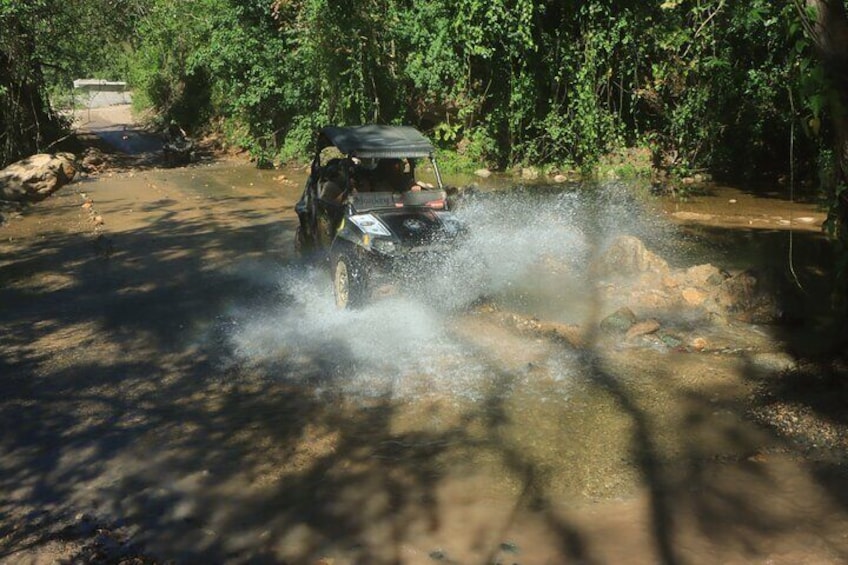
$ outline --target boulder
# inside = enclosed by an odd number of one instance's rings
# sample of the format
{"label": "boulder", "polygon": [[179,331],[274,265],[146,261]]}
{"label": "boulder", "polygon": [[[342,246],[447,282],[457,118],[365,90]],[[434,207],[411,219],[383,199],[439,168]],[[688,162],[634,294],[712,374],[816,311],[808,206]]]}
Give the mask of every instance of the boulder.
{"label": "boulder", "polygon": [[661,327],[659,322],[654,319],[649,319],[632,325],[626,332],[626,339],[631,340],[635,338],[657,332]]}
{"label": "boulder", "polygon": [[520,176],[522,180],[527,181],[535,181],[540,177],[540,173],[538,169],[534,167],[525,167],[521,169]]}
{"label": "boulder", "polygon": [[91,147],[86,150],[82,158],[80,169],[85,172],[92,173],[96,173],[103,169],[106,165],[106,159],[104,154],[99,149]]}
{"label": "boulder", "polygon": [[479,177],[482,178],[486,178],[491,177],[492,173],[489,169],[483,168],[476,170],[474,174]]}
{"label": "boulder", "polygon": [[691,285],[702,288],[720,285],[728,276],[715,266],[710,264],[704,264],[691,267],[685,270],[684,278]]}
{"label": "boulder", "polygon": [[602,320],[600,323],[601,330],[607,333],[614,334],[622,334],[627,332],[633,327],[636,322],[637,318],[633,311],[626,307],[622,307]]}
{"label": "boulder", "polygon": [[602,275],[631,275],[648,272],[664,274],[669,271],[668,263],[663,259],[646,248],[642,241],[635,237],[624,235],[614,239],[596,265],[598,273]]}
{"label": "boulder", "polygon": [[37,154],[12,164],[0,172],[0,200],[4,200],[20,202],[37,202],[46,198],[61,187],[71,182],[75,176],[76,170],[75,155],[68,153],[58,153],[56,154]]}
{"label": "boulder", "polygon": [[713,295],[712,300],[718,312],[743,322],[752,323],[776,323],[782,318],[782,310],[777,297],[764,279],[764,275],[752,270],[746,270],[726,279],[717,289]]}
{"label": "boulder", "polygon": [[703,291],[696,288],[689,287],[684,289],[683,289],[681,293],[685,303],[691,306],[702,306],[709,296]]}

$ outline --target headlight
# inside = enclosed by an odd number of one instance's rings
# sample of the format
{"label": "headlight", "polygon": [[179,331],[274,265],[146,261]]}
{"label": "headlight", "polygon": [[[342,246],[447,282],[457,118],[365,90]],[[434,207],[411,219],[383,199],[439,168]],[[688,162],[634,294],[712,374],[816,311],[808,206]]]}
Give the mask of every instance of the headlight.
{"label": "headlight", "polygon": [[371,245],[372,249],[380,253],[387,255],[391,255],[395,254],[397,250],[397,246],[393,241],[384,239],[376,239],[376,238],[372,240]]}
{"label": "headlight", "polygon": [[380,236],[391,236],[391,233],[386,226],[379,221],[376,217],[371,214],[357,214],[349,217],[349,220],[362,230],[365,234]]}

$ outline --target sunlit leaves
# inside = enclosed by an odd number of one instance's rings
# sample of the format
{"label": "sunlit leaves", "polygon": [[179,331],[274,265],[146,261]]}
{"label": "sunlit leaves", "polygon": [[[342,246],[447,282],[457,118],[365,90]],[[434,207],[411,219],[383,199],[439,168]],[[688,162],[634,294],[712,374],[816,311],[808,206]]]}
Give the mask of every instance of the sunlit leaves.
{"label": "sunlit leaves", "polygon": [[[141,102],[147,101],[166,115],[198,125],[217,116],[232,121],[242,143],[291,156],[305,149],[311,128],[327,123],[402,122],[420,126],[443,144],[503,166],[540,161],[586,165],[611,148],[651,137],[658,151],[673,155],[683,169],[710,166],[733,167],[775,157],[774,141],[789,129],[788,88],[792,91],[805,124],[813,117],[826,123],[826,93],[793,2],[705,0],[563,0],[555,3],[530,0],[195,0],[93,0],[78,2],[0,0],[0,14],[24,14],[42,33],[73,17],[87,23],[70,29],[97,29],[87,38],[75,32],[53,46],[57,64],[110,75],[125,72],[123,52],[130,55],[129,77]],[[101,41],[114,55],[85,58],[91,41]]]}

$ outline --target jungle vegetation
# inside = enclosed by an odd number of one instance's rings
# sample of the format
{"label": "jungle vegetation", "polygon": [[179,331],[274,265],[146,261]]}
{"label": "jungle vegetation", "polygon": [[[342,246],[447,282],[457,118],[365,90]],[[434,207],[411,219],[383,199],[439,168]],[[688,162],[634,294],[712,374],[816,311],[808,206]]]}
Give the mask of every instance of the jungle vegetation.
{"label": "jungle vegetation", "polygon": [[280,162],[305,156],[316,128],[326,124],[403,123],[415,125],[430,135],[458,166],[505,168],[529,164],[591,170],[603,156],[634,146],[650,152],[654,167],[680,176],[704,169],[717,176],[754,181],[792,172],[811,181],[833,210],[830,231],[846,237],[837,218],[846,218],[848,163],[848,29],[845,0],[407,0],[4,0],[0,0],[0,155],[2,164],[50,147],[65,134],[54,101],[79,76],[130,81],[137,105],[153,109],[162,123],[174,119],[190,131],[216,129],[261,160]]}

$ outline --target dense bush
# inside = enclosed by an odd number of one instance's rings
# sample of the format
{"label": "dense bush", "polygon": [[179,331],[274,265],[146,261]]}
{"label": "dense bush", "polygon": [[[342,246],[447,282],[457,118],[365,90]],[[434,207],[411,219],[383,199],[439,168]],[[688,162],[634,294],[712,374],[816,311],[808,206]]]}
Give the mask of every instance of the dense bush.
{"label": "dense bush", "polygon": [[[143,94],[140,100],[158,108],[163,115],[196,126],[217,116],[233,122],[228,131],[241,132],[236,141],[267,157],[287,159],[304,154],[313,129],[323,123],[409,122],[429,132],[441,145],[467,155],[467,160],[505,167],[528,162],[590,167],[602,154],[625,145],[650,145],[658,165],[682,172],[702,167],[744,175],[786,167],[791,114],[790,95],[805,113],[803,123],[821,116],[815,101],[821,89],[797,63],[811,60],[810,48],[799,28],[792,3],[757,0],[742,4],[720,0],[616,1],[446,0],[274,0],[199,0],[181,3],[154,0],[135,29],[134,82]],[[818,144],[813,134],[799,145],[812,164]]]}
{"label": "dense bush", "polygon": [[[649,147],[658,166],[683,174],[702,167],[736,176],[770,174],[788,167],[789,134],[795,124],[799,163],[812,173],[821,150],[829,146],[824,81],[792,1],[757,0],[741,3],[724,0],[558,0],[188,0],[91,0],[80,2],[0,0],[0,54],[10,61],[11,73],[0,81],[0,100],[4,113],[4,158],[46,145],[53,134],[22,141],[29,126],[55,119],[44,94],[46,87],[67,87],[72,77],[128,78],[134,86],[137,104],[154,108],[161,121],[175,120],[191,131],[214,124],[262,160],[286,160],[305,156],[315,128],[328,123],[411,123],[426,131],[445,150],[456,152],[455,164],[507,167],[529,163],[591,168],[602,155],[625,146]],[[39,102],[23,104],[20,94],[29,87]],[[32,114],[26,127],[19,114]]]}

